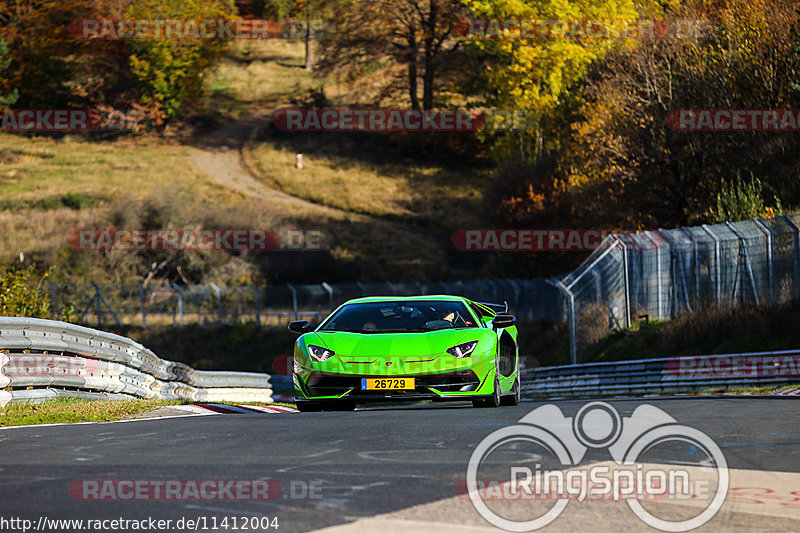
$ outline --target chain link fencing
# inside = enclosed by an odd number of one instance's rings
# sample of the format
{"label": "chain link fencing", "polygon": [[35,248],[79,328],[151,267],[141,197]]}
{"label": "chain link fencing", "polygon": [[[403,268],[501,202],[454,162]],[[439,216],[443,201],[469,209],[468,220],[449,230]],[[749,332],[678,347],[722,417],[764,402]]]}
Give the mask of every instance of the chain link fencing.
{"label": "chain link fencing", "polygon": [[366,296],[404,296],[434,294],[462,295],[477,301],[508,303],[512,312],[525,321],[569,322],[571,359],[574,364],[584,359],[587,349],[611,331],[626,328],[636,319],[667,319],[711,306],[733,306],[749,303],[780,302],[800,297],[800,243],[798,239],[799,214],[764,219],[674,229],[612,234],[575,270],[559,279],[503,279],[428,283],[368,283],[219,287],[213,284],[190,286],[173,284],[71,285],[48,285],[54,310],[72,301],[80,323],[101,326],[105,323],[148,326],[153,325],[230,324],[249,319],[260,325],[281,325],[296,319],[319,319],[348,299]]}
{"label": "chain link fencing", "polygon": [[155,325],[228,324],[250,320],[262,325],[285,325],[289,320],[322,318],[340,304],[350,299],[366,296],[406,296],[432,294],[462,295],[477,301],[500,302],[506,301],[522,320],[562,321],[563,311],[558,290],[544,280],[511,280],[505,279],[462,282],[412,283],[365,283],[302,285],[219,287],[215,285],[139,284],[120,284],[100,286],[92,283],[77,285],[49,285],[52,309],[56,310],[71,302],[74,306],[77,322],[98,327],[104,324],[131,325],[146,327]]}
{"label": "chain link fencing", "polygon": [[800,296],[800,245],[798,241],[799,214],[765,219],[756,219],[733,223],[610,235],[577,269],[562,278],[548,281],[560,289],[565,305],[565,318],[570,323],[570,355],[573,363],[580,362],[587,349],[610,331],[630,326],[632,320],[639,318],[664,320],[712,306],[736,306],[748,303],[760,304],[785,301]]}

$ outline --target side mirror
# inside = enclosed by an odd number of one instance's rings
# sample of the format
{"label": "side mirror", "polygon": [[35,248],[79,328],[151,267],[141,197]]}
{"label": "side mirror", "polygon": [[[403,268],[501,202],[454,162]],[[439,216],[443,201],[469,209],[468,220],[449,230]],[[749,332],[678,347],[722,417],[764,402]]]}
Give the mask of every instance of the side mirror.
{"label": "side mirror", "polygon": [[497,314],[493,321],[493,327],[495,330],[505,328],[516,325],[516,318],[514,315],[506,314]]}
{"label": "side mirror", "polygon": [[301,334],[306,333],[312,330],[312,329],[308,321],[304,320],[298,320],[294,321],[290,321],[288,325],[288,329],[296,333],[300,333]]}

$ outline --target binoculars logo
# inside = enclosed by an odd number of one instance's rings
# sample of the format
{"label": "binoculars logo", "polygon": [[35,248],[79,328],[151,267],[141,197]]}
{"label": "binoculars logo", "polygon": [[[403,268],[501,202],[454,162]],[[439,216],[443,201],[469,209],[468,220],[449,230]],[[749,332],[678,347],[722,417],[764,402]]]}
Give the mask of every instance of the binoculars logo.
{"label": "binoculars logo", "polygon": [[[581,502],[587,495],[618,498],[622,493],[629,508],[643,522],[662,531],[677,532],[689,531],[709,521],[723,505],[729,487],[729,475],[725,458],[717,444],[703,432],[681,424],[663,410],[648,404],[639,405],[629,417],[622,418],[617,410],[607,403],[598,401],[585,404],[573,418],[565,417],[559,408],[552,404],[539,407],[522,418],[515,424],[495,431],[482,440],[473,452],[468,465],[466,484],[469,497],[479,514],[492,525],[511,532],[525,532],[537,530],[551,523],[563,512],[572,496],[578,495]],[[522,489],[555,502],[546,513],[533,519],[521,521],[503,518],[486,504],[477,474],[492,453],[501,453],[500,447],[517,448],[521,442],[528,442],[552,455],[559,466],[558,470],[545,471],[545,483],[543,488],[541,473],[537,465],[535,489],[530,483]],[[679,521],[662,519],[649,512],[637,496],[649,497],[655,494],[668,497],[678,491],[671,483],[676,479],[688,482],[689,474],[679,466],[669,467],[669,474],[663,470],[648,471],[646,476],[637,460],[656,446],[677,442],[708,457],[702,466],[715,468],[717,472],[716,489],[707,506],[698,515]],[[597,472],[590,471],[591,483],[584,469],[569,469],[579,464],[589,449],[606,449],[616,465],[613,481],[604,478],[602,485],[597,485]],[[511,483],[516,483],[519,472],[525,470],[527,482],[531,482],[531,468],[511,467]],[[560,479],[559,490],[552,493],[549,484],[554,474]],[[575,479],[583,485],[573,492]],[[563,482],[566,477],[568,494],[564,494]],[[619,487],[618,480],[633,482]],[[607,474],[608,468],[597,468]],[[514,492],[519,487],[511,485]]]}

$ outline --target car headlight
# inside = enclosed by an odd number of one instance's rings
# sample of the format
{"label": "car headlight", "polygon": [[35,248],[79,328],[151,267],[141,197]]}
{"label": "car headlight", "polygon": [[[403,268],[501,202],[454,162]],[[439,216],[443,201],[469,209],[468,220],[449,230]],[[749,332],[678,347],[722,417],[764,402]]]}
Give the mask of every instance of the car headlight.
{"label": "car headlight", "polygon": [[318,362],[323,362],[331,357],[336,354],[331,350],[321,347],[313,345],[308,345],[308,352],[312,359]]}
{"label": "car headlight", "polygon": [[454,346],[446,350],[450,354],[457,358],[469,357],[474,350],[478,343],[478,341],[471,341],[469,342]]}

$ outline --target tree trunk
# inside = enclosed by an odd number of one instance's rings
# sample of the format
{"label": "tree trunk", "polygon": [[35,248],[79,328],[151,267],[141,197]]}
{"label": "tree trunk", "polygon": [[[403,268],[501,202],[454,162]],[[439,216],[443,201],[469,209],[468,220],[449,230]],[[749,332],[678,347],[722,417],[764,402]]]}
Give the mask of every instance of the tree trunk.
{"label": "tree trunk", "polygon": [[420,108],[419,102],[417,94],[418,87],[417,82],[417,66],[416,62],[414,58],[412,58],[408,66],[409,88],[409,93],[412,109],[419,110]]}
{"label": "tree trunk", "polygon": [[305,43],[305,71],[312,71],[314,66],[314,60],[313,45],[312,34],[310,26],[310,16],[309,9],[306,7],[305,14],[305,35],[304,39]]}
{"label": "tree trunk", "polygon": [[435,66],[434,64],[435,58],[434,44],[438,22],[438,0],[429,0],[429,5],[428,20],[423,23],[425,30],[424,53],[423,97],[423,109],[432,109],[433,105],[434,90]]}

